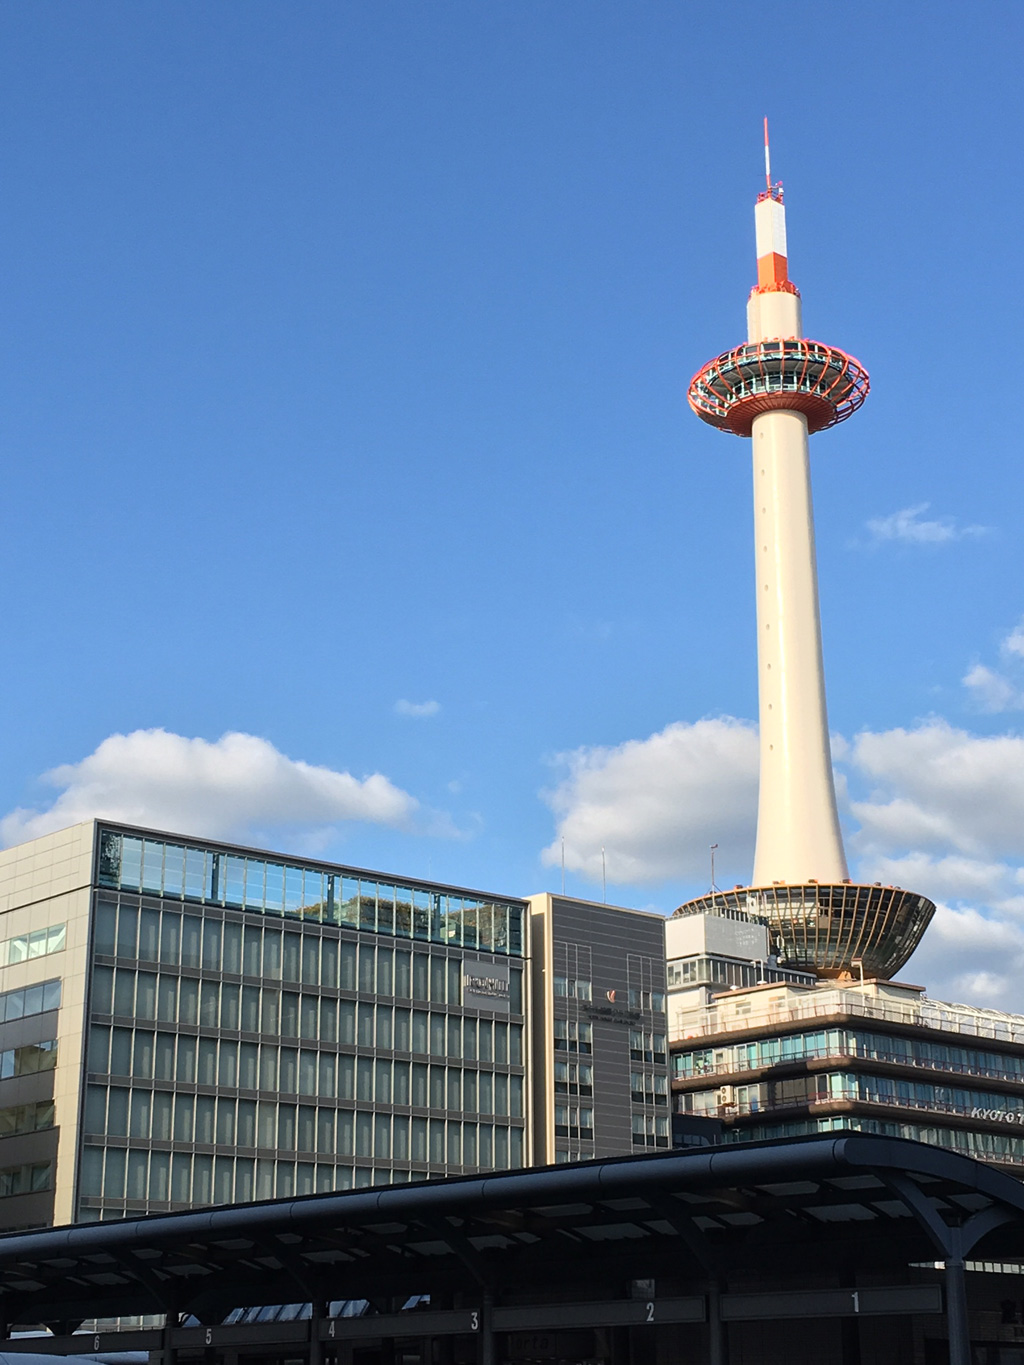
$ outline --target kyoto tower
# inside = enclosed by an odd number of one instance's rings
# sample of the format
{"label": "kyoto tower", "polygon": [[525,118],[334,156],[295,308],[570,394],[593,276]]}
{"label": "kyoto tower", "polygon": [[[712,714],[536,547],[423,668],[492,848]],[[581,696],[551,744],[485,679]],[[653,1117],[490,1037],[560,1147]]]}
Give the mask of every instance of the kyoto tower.
{"label": "kyoto tower", "polygon": [[856,360],[838,348],[803,338],[800,293],[789,277],[783,186],[771,180],[767,123],[765,119],[765,188],[756,199],[755,224],[758,280],[747,301],[748,341],[708,362],[690,383],[688,398],[693,411],[712,426],[752,441],[760,726],[760,780],[756,846],[752,886],[728,892],[717,891],[681,906],[676,915],[731,907],[767,920],[781,961],[828,978],[863,974],[888,979],[908,960],[935,910],[931,900],[895,887],[852,884],[849,878],[838,816],[828,734],[810,478],[808,437],[850,417],[863,404],[869,389],[868,374]]}

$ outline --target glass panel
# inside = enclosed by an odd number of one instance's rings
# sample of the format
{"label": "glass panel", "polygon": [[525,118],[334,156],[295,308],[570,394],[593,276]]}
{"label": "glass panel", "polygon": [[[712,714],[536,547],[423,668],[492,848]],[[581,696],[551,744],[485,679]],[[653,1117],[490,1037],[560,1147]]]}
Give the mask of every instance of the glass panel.
{"label": "glass panel", "polygon": [[463,946],[476,949],[478,940],[477,927],[476,902],[467,899],[462,902],[461,912],[463,931]]}
{"label": "glass panel", "polygon": [[285,897],[284,910],[286,914],[292,915],[297,914],[301,910],[303,898],[303,872],[301,868],[285,867]]}
{"label": "glass panel", "polygon": [[177,1081],[191,1084],[195,1082],[196,1074],[196,1038],[187,1036],[179,1036],[177,1044]]}
{"label": "glass panel", "polygon": [[178,965],[181,960],[181,932],[182,918],[180,914],[164,912],[161,916],[160,937],[160,962],[169,965]]}
{"label": "glass panel", "polygon": [[356,987],[356,945],[350,941],[343,941],[340,946],[341,953],[340,972],[340,986],[342,990],[353,991]]}
{"label": "glass panel", "polygon": [[141,972],[138,975],[138,985],[136,1001],[136,1014],[138,1018],[149,1021],[156,1019],[156,999],[157,977],[155,973]]}
{"label": "glass panel", "polygon": [[185,850],[180,846],[168,844],[165,848],[164,859],[164,895],[174,897],[182,896],[184,888]]}
{"label": "glass panel", "polygon": [[341,881],[340,901],[338,907],[338,919],[340,923],[356,926],[359,920],[359,882],[355,879],[343,877]]}
{"label": "glass panel", "polygon": [[361,943],[358,948],[358,989],[361,993],[373,994],[375,990],[375,946],[371,943]]}
{"label": "glass panel", "polygon": [[129,1017],[134,1014],[135,980],[135,972],[120,968],[115,972],[113,1014]]}
{"label": "glass panel", "polygon": [[321,985],[331,990],[339,988],[339,967],[340,957],[338,940],[326,937],[320,942],[320,955]]}
{"label": "glass panel", "polygon": [[359,926],[368,931],[375,931],[377,926],[377,905],[376,901],[377,885],[375,881],[361,880],[359,895]]}
{"label": "glass panel", "polygon": [[399,886],[396,890],[396,895],[394,925],[394,932],[398,935],[404,937],[411,937],[413,916],[412,894],[411,889]]}
{"label": "glass panel", "polygon": [[141,882],[143,890],[150,890],[158,893],[162,891],[163,851],[163,844],[147,840],[144,842],[143,857],[143,866]]}
{"label": "glass panel", "polygon": [[317,920],[321,917],[324,906],[324,877],[322,873],[306,869],[304,873],[303,902],[303,912],[305,917]]}
{"label": "glass panel", "polygon": [[266,864],[261,859],[246,859],[245,884],[245,904],[246,908],[262,911],[265,905],[265,884]]}
{"label": "glass panel", "polygon": [[335,873],[325,876],[326,900],[323,915],[323,922],[335,925],[339,922],[338,908],[340,895],[340,879]]}
{"label": "glass panel", "polygon": [[241,958],[242,926],[235,923],[225,922],[223,926],[223,972],[230,974],[241,974]]}
{"label": "glass panel", "polygon": [[222,898],[225,904],[241,908],[244,904],[245,888],[245,858],[229,855],[221,859],[224,866],[224,884],[222,888]]}
{"label": "glass panel", "polygon": [[438,899],[439,903],[441,919],[441,933],[444,941],[456,946],[461,945],[462,937],[461,899],[456,897],[439,895]]}
{"label": "glass panel", "polygon": [[315,986],[319,983],[320,976],[319,961],[319,949],[320,941],[313,933],[306,933],[302,938],[301,953],[302,957],[301,980],[304,985]]}
{"label": "glass panel", "polygon": [[268,862],[265,866],[265,904],[267,910],[276,913],[283,913],[284,907],[284,869],[283,865]]}
{"label": "glass panel", "polygon": [[141,961],[153,963],[159,961],[159,941],[160,913],[155,909],[143,908],[140,913],[139,924],[139,935],[138,955]]}
{"label": "glass panel", "polygon": [[508,953],[508,907],[501,905],[492,905],[493,930],[493,951],[497,953]]}
{"label": "glass panel", "polygon": [[113,956],[115,948],[116,907],[113,902],[101,900],[96,905],[94,936],[95,953],[106,956]]}
{"label": "glass panel", "polygon": [[125,1160],[126,1154],[123,1149],[108,1148],[106,1152],[103,1187],[103,1197],[111,1199],[123,1199],[125,1187]]}
{"label": "glass panel", "polygon": [[206,872],[206,856],[204,850],[189,848],[185,851],[184,896],[189,899],[196,900],[203,900],[207,892]]}
{"label": "glass panel", "polygon": [[180,1021],[187,1024],[198,1024],[198,981],[193,978],[181,978],[179,986],[179,997],[178,1008]]}
{"label": "glass panel", "polygon": [[139,889],[141,885],[142,873],[142,841],[137,838],[125,836],[122,841],[121,863],[120,870],[120,886],[130,889]]}
{"label": "glass panel", "polygon": [[115,887],[119,885],[122,849],[122,836],[104,831],[101,836],[99,860],[99,876],[100,884]]}
{"label": "glass panel", "polygon": [[262,939],[262,928],[246,924],[243,929],[243,974],[250,977],[261,977]]}
{"label": "glass panel", "polygon": [[222,958],[222,922],[212,917],[207,917],[203,923],[202,948],[202,966],[208,970],[217,971],[221,970]]}
{"label": "glass panel", "polygon": [[183,966],[198,968],[201,962],[201,946],[202,920],[196,915],[186,915],[182,917],[181,930],[182,934],[180,959]]}
{"label": "glass panel", "polygon": [[130,905],[122,904],[119,909],[117,927],[116,956],[126,958],[135,958],[137,954],[138,910]]}
{"label": "glass panel", "polygon": [[263,977],[279,980],[281,976],[281,931],[276,929],[267,929],[264,933],[263,958]]}
{"label": "glass panel", "polygon": [[395,886],[381,883],[377,887],[377,927],[380,932],[393,933],[395,918]]}
{"label": "glass panel", "polygon": [[422,891],[415,891],[413,907],[413,934],[416,939],[428,940],[430,936],[430,924],[431,918],[429,893]]}

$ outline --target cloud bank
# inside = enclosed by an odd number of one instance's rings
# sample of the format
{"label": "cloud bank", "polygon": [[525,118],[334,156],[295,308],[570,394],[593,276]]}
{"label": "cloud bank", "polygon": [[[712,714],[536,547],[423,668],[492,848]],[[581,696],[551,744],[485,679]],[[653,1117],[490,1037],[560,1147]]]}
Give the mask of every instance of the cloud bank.
{"label": "cloud bank", "polygon": [[611,881],[640,884],[701,877],[709,865],[709,845],[718,842],[743,867],[752,859],[758,770],[757,729],[747,722],[727,717],[671,725],[646,739],[603,748],[582,748],[555,758],[567,774],[545,797],[558,819],[558,836],[541,854],[547,866],[560,863],[564,837],[566,867],[595,881],[602,876],[601,846],[605,846],[608,876]]}
{"label": "cloud bank", "polygon": [[80,762],[59,767],[44,775],[43,781],[60,792],[45,809],[15,809],[0,821],[0,841],[5,847],[96,816],[209,837],[243,839],[258,831],[275,829],[308,831],[354,821],[408,828],[419,810],[417,801],[378,772],[363,778],[286,757],[264,738],[231,731],[215,742],[182,736],[159,728],[112,735]]}
{"label": "cloud bank", "polygon": [[[927,985],[935,996],[1024,1010],[1024,735],[978,736],[934,717],[913,727],[863,733],[834,743],[838,787],[847,827],[847,845],[855,878],[911,887],[937,900],[939,909],[922,946],[902,975]],[[748,878],[752,863],[757,787],[757,738],[752,724],[726,717],[674,725],[644,739],[560,755],[565,777],[546,797],[557,817],[557,835],[541,856],[548,865],[558,864],[564,837],[566,867],[594,884],[601,879],[601,844],[605,846],[609,880],[640,886],[678,882],[680,889],[708,886],[708,847],[717,842],[721,884]]]}

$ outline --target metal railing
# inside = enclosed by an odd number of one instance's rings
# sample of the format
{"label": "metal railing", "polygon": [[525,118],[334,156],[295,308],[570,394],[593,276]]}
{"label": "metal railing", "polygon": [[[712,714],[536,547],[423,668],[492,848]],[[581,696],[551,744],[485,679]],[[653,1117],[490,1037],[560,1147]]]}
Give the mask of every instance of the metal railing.
{"label": "metal railing", "polygon": [[[800,1099],[796,1098],[768,1103],[755,1099],[724,1102],[692,1112],[696,1115],[716,1117],[756,1116],[769,1118],[779,1113],[801,1108],[811,1112],[835,1102],[855,1102],[889,1111],[896,1108],[941,1115],[952,1115],[969,1118],[978,1117],[977,1112],[981,1108],[987,1116],[992,1111],[983,1106],[950,1104],[911,1098],[864,1095],[852,1088],[844,1088],[840,1093],[820,1093]],[[1008,1126],[1024,1128],[1024,1110],[1007,1110],[1005,1122]],[[989,1122],[1000,1121],[987,1118]]]}
{"label": "metal railing", "polygon": [[848,1014],[879,1021],[1024,1045],[1024,1016],[974,1009],[970,1007],[925,1000],[915,1007],[900,1006],[848,990],[822,992],[828,998],[781,1002],[763,1010],[739,1013],[730,1005],[714,1005],[698,1011],[677,1010],[672,1039],[674,1044],[739,1030],[828,1018]]}
{"label": "metal railing", "polygon": [[854,1061],[865,1061],[905,1065],[917,1070],[925,1070],[982,1079],[995,1079],[1019,1084],[1024,1083],[1024,1070],[1013,1071],[912,1056],[904,1053],[826,1047],[806,1048],[795,1054],[757,1059],[739,1057],[718,1063],[703,1064],[688,1071],[673,1071],[672,1080],[690,1080],[751,1071],[759,1071],[806,1060],[830,1059],[840,1065]]}

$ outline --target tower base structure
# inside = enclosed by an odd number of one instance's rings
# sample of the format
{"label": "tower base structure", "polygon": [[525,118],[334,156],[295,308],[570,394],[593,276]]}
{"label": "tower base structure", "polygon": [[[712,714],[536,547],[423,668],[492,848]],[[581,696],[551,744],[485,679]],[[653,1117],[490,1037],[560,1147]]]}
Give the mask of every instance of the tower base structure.
{"label": "tower base structure", "polygon": [[710,913],[738,914],[764,923],[768,928],[773,950],[780,965],[830,979],[891,979],[908,961],[936,910],[934,903],[925,896],[889,885],[811,882],[804,884],[775,883],[768,886],[738,887],[729,891],[716,890],[680,905],[671,918]]}

